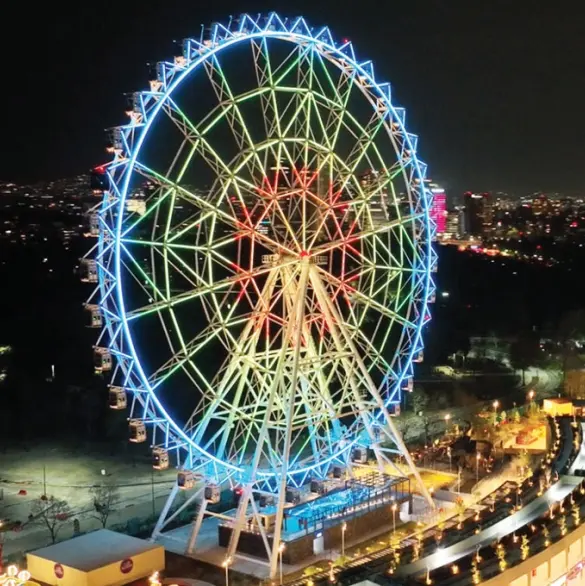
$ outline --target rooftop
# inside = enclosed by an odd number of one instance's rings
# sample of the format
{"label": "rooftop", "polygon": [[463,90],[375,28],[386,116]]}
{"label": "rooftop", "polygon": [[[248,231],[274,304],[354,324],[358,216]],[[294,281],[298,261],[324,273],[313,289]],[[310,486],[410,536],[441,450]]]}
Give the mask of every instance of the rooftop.
{"label": "rooftop", "polygon": [[162,548],[161,545],[150,543],[140,539],[105,529],[100,530],[30,552],[29,554],[57,563],[86,572],[129,558],[148,551]]}

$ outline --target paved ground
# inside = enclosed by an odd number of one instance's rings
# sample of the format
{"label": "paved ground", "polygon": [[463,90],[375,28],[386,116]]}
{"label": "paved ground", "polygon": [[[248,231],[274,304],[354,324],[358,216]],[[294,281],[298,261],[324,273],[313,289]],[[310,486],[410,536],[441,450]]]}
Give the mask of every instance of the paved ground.
{"label": "paved ground", "polygon": [[[70,519],[64,523],[59,535],[59,540],[73,536],[73,518],[79,519],[81,532],[100,528],[99,522],[91,517],[93,510],[90,487],[104,481],[113,482],[119,486],[119,501],[108,521],[108,526],[126,522],[130,519],[151,516],[153,511],[153,489],[155,511],[160,511],[174,481],[176,471],[154,472],[146,458],[133,458],[129,455],[110,456],[99,451],[75,450],[54,446],[40,446],[36,448],[5,450],[0,454],[0,491],[4,492],[0,503],[0,517],[25,524],[21,532],[10,531],[5,533],[4,556],[45,546],[48,542],[48,532],[41,525],[27,523],[33,502],[41,496],[46,489],[46,493],[68,502],[72,511]],[[130,447],[128,454],[137,453]],[[26,490],[26,494],[18,493]]]}

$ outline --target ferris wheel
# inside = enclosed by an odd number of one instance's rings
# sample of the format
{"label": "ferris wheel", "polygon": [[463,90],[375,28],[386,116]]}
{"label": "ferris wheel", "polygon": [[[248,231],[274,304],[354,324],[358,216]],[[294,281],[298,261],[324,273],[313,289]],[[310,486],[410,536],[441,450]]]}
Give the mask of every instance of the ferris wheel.
{"label": "ferris wheel", "polygon": [[175,498],[182,487],[193,489],[183,508],[196,498],[200,505],[190,542],[194,544],[208,505],[225,485],[242,488],[228,551],[233,556],[245,516],[256,514],[255,493],[273,497],[276,521],[265,541],[274,576],[284,510],[291,490],[341,471],[348,476],[372,454],[378,468],[405,475],[396,458],[403,457],[422,494],[432,503],[393,420],[403,391],[412,390],[413,363],[422,360],[422,334],[435,294],[432,274],[436,266],[425,165],[417,159],[417,137],[406,131],[404,109],[392,105],[390,85],[377,82],[372,62],[359,60],[350,41],[335,42],[328,28],[311,29],[302,17],[289,21],[274,15],[248,16],[215,25],[183,43],[182,54],[159,65],[148,90],[135,93],[127,113],[129,123],[111,130],[112,161],[99,169],[97,191],[104,195],[92,219],[92,233],[99,236],[93,257],[84,260],[85,280],[99,284],[89,306],[93,325],[104,327],[95,350],[97,371],[114,371],[109,401],[113,408],[129,408],[130,441],[152,443],[155,467],[178,466],[178,479],[154,531],[158,535],[176,515]]}

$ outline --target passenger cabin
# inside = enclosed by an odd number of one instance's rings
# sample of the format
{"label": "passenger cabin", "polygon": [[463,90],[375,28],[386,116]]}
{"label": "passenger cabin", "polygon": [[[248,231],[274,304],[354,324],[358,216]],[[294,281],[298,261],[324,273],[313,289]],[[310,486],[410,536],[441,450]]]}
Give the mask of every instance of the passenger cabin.
{"label": "passenger cabin", "polygon": [[127,396],[126,392],[124,388],[115,386],[111,386],[109,389],[109,395],[108,400],[110,408],[116,410],[124,410],[127,406]]}
{"label": "passenger cabin", "polygon": [[147,438],[146,427],[144,422],[140,420],[129,420],[129,441],[133,443],[141,443],[145,442]]}
{"label": "passenger cabin", "polygon": [[352,450],[351,458],[353,462],[362,464],[366,464],[368,458],[367,449],[363,447],[357,447]]}
{"label": "passenger cabin", "polygon": [[193,472],[188,470],[182,470],[178,472],[177,479],[177,484],[180,489],[184,490],[188,490],[192,489],[195,485],[195,478]]}
{"label": "passenger cabin", "polygon": [[93,283],[98,283],[98,273],[97,264],[95,260],[91,259],[82,259],[80,266],[80,277],[82,282]]}
{"label": "passenger cabin", "polygon": [[214,504],[220,503],[221,495],[220,487],[215,484],[210,484],[205,486],[204,493],[205,498],[209,503]]}
{"label": "passenger cabin", "polygon": [[295,487],[287,487],[286,492],[285,500],[287,503],[296,504],[300,503],[301,497],[300,490]]}
{"label": "passenger cabin", "polygon": [[412,392],[413,390],[413,379],[412,377],[408,377],[404,379],[403,380],[401,384],[401,388],[403,391]]}
{"label": "passenger cabin", "polygon": [[94,212],[94,213],[89,214],[88,219],[88,232],[89,236],[95,237],[99,236],[99,214]]}
{"label": "passenger cabin", "polygon": [[169,458],[169,454],[167,450],[159,447],[154,447],[152,454],[152,465],[154,469],[159,470],[165,470],[169,468],[170,461]]}
{"label": "passenger cabin", "polygon": [[93,304],[85,304],[85,309],[88,313],[89,317],[87,327],[94,328],[102,328],[103,322],[101,311],[99,305]]}
{"label": "passenger cabin", "polygon": [[99,372],[110,371],[112,368],[112,356],[109,349],[103,347],[99,347],[95,346],[94,349],[94,366],[96,371]]}

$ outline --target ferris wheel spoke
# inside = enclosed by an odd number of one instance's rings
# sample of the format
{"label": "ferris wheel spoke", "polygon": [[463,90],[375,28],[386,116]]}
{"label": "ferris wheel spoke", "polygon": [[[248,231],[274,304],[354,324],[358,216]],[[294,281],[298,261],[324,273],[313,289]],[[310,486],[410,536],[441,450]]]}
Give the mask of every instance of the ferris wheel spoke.
{"label": "ferris wheel spoke", "polygon": [[[340,201],[350,181],[355,182],[355,172],[357,167],[365,158],[371,168],[376,167],[367,155],[367,144],[363,151],[354,150],[350,157],[349,163],[340,179],[340,186],[328,196],[328,212],[323,217],[308,248],[313,247],[320,232],[323,228],[328,217],[333,217],[337,233],[341,238],[349,236],[360,223],[373,225],[370,208],[372,200],[379,197],[383,198],[384,189],[388,185],[392,185],[392,181],[401,170],[393,169],[384,174],[384,179],[375,183],[365,190],[357,183],[359,191],[358,196],[348,201]],[[355,217],[350,227],[349,233],[343,230],[334,213],[339,209],[343,210],[354,209]],[[368,141],[365,129],[364,135]]]}
{"label": "ferris wheel spoke", "polygon": [[[253,365],[253,355],[264,324],[271,310],[271,301],[277,276],[273,270],[269,275],[255,307],[254,312],[250,315],[238,340],[234,340],[229,355],[229,363],[225,366],[221,375],[212,388],[217,390],[213,392],[208,405],[202,406],[205,410],[205,416],[197,431],[193,436],[194,441],[201,444],[208,425],[215,416],[216,410],[226,403],[230,409],[226,424],[223,428],[221,441],[217,452],[219,458],[223,457],[225,448],[231,433],[231,429],[236,420],[238,411],[242,408],[242,400],[245,395],[248,374]],[[188,431],[192,426],[192,421],[201,422],[197,412],[191,416],[187,425]],[[237,383],[237,392],[232,400],[228,402],[227,395],[229,391]],[[186,359],[191,359],[194,355],[190,352],[186,352]]]}
{"label": "ferris wheel spoke", "polygon": [[326,253],[337,249],[343,246],[351,245],[360,241],[366,240],[376,235],[385,233],[394,228],[403,226],[406,222],[414,222],[421,219],[424,215],[422,214],[417,214],[405,217],[398,220],[390,221],[370,230],[364,230],[353,234],[349,237],[315,247],[312,250],[312,254],[317,255],[322,255]]}
{"label": "ferris wheel spoke", "polygon": [[[155,213],[167,203],[167,199],[171,196],[174,190],[159,188],[158,193],[154,193],[146,199],[145,212],[142,214],[134,214],[128,218],[124,219],[121,236],[123,238],[135,231],[142,224],[146,224],[151,219],[151,215]],[[154,198],[154,203],[151,202]]]}
{"label": "ferris wheel spoke", "polygon": [[[124,258],[130,261],[130,264],[121,258],[121,262],[128,274],[132,276],[134,281],[138,283],[144,292],[146,292],[149,296],[153,294],[160,299],[164,299],[166,298],[164,294],[158,287],[154,280],[148,275],[130,252],[127,247],[121,243],[120,246],[124,253]],[[150,290],[144,286],[145,282],[150,288]]]}
{"label": "ferris wheel spoke", "polygon": [[341,193],[346,187],[348,182],[354,175],[363,159],[367,157],[369,149],[373,147],[380,131],[387,127],[385,118],[381,118],[374,113],[365,127],[359,126],[359,132],[356,136],[356,141],[348,157],[348,165],[349,171],[347,177],[342,180],[339,190]]}
{"label": "ferris wheel spoke", "polygon": [[[205,129],[201,132],[172,99],[167,97],[164,102],[162,110],[181,133],[184,137],[196,150],[217,176],[231,177],[232,173],[227,165],[216,151],[210,144],[205,137]],[[212,127],[217,121],[212,121],[208,127]]]}
{"label": "ferris wheel spoke", "polygon": [[218,206],[207,200],[203,194],[198,194],[194,191],[189,190],[154,170],[149,168],[142,163],[136,162],[135,167],[136,171],[148,180],[162,187],[172,190],[179,196],[195,205],[203,211],[213,213],[214,217],[236,229],[252,232],[256,238],[267,241],[272,243],[270,239],[266,238],[251,227],[238,220]]}
{"label": "ferris wheel spoke", "polygon": [[262,108],[263,120],[266,137],[282,137],[280,116],[275,87],[273,83],[273,75],[271,59],[267,44],[267,39],[264,37],[259,40],[254,39],[251,41],[254,61],[256,78],[258,83],[258,87],[262,88],[269,87],[269,92],[260,94]]}
{"label": "ferris wheel spoke", "polygon": [[[227,121],[239,150],[248,150],[252,155],[250,159],[253,164],[248,164],[250,176],[255,177],[258,172],[262,178],[266,177],[265,166],[261,160],[256,149],[256,142],[253,140],[243,115],[238,97],[234,95],[227,78],[217,57],[213,56],[210,60],[205,60],[205,67],[208,77],[219,103],[224,109],[224,117]],[[244,99],[250,99],[246,95]]]}
{"label": "ferris wheel spoke", "polygon": [[[355,302],[359,302],[375,309],[382,315],[410,328],[416,328],[416,324],[414,324],[408,320],[391,310],[376,301],[369,296],[356,289],[350,294]],[[346,285],[339,279],[328,272],[323,270],[319,266],[317,269],[323,280],[337,287],[346,287]]]}
{"label": "ferris wheel spoke", "polygon": [[[211,325],[209,325],[192,341],[181,350],[169,359],[152,374],[149,380],[149,384],[154,391],[171,376],[180,369],[196,355],[203,347],[212,342],[214,338],[218,336],[219,330]],[[211,392],[211,386],[208,385],[206,392]]]}
{"label": "ferris wheel spoke", "polygon": [[[268,274],[272,271],[271,267],[262,266],[250,271],[242,271],[236,275],[225,278],[212,283],[206,283],[189,291],[179,294],[160,302],[156,302],[137,309],[133,310],[128,313],[128,319],[131,320],[137,319],[158,310],[175,306],[211,293],[222,291],[228,289],[236,284]],[[284,261],[285,264],[294,264],[294,259],[288,261]],[[152,284],[153,288],[156,285]]]}
{"label": "ferris wheel spoke", "polygon": [[331,136],[330,142],[332,151],[336,150],[341,132],[345,125],[345,118],[349,110],[348,106],[355,84],[355,74],[347,74],[342,71],[336,85],[335,93],[339,106],[336,108],[331,108],[326,124],[327,134]]}

